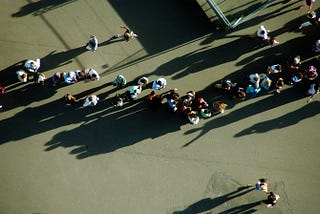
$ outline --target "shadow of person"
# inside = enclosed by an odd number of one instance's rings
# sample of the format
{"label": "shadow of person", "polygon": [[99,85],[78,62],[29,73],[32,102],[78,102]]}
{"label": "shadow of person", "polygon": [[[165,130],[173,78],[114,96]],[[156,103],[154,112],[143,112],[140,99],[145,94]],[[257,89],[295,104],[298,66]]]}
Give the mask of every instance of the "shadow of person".
{"label": "shadow of person", "polygon": [[[54,95],[54,94],[58,92],[47,85],[46,85],[36,84],[32,82],[27,82],[29,83],[23,83],[23,86],[19,88],[14,88],[12,91],[12,87],[8,87],[10,88],[10,90],[6,89],[8,91],[4,94],[7,96],[3,96],[2,101],[5,105],[5,106],[2,111],[7,111],[15,108],[21,106],[26,106],[32,103],[32,102],[36,102],[41,101],[50,97]],[[46,84],[47,84],[48,81],[46,79]],[[18,85],[21,86],[20,82]]]}
{"label": "shadow of person", "polygon": [[101,43],[99,43],[99,47],[101,47],[112,44],[112,43],[123,42],[126,40],[119,38],[115,36],[114,36],[109,39]]}
{"label": "shadow of person", "polygon": [[253,209],[253,208],[258,206],[262,204],[265,201],[261,200],[263,201],[258,201],[242,205],[235,207],[229,209],[219,213],[220,214],[248,214],[246,213],[250,214],[258,211],[257,209]]}
{"label": "shadow of person", "polygon": [[245,187],[241,187],[234,191],[222,196],[211,199],[212,198],[206,198],[199,201],[193,204],[189,205],[186,209],[180,211],[176,211],[172,213],[175,214],[189,214],[200,213],[208,211],[233,199],[239,197],[248,193],[254,190],[254,188],[248,188],[244,186]]}
{"label": "shadow of person", "polygon": [[[143,103],[139,102],[124,106],[121,108],[114,108],[111,103],[111,99],[102,100],[98,105],[91,108],[90,107],[78,109],[85,115],[82,120],[85,121],[79,126],[71,130],[60,132],[53,136],[45,145],[45,151],[51,151],[59,147],[68,148],[73,148],[70,152],[71,155],[75,155],[77,159],[83,159],[91,156],[113,152],[118,149],[129,146],[147,139],[152,139],[167,134],[167,133],[179,131],[182,124],[175,118],[162,111],[155,113],[153,111],[145,109]],[[73,116],[78,118],[83,116],[74,114]],[[59,119],[64,120],[64,118]]]}
{"label": "shadow of person", "polygon": [[234,135],[234,137],[241,137],[247,135],[266,132],[271,131],[275,129],[279,129],[294,125],[305,119],[312,117],[320,113],[319,111],[319,107],[320,101],[316,101],[309,104],[307,104],[301,108],[296,110],[277,118],[259,123],[255,124],[252,126]]}
{"label": "shadow of person", "polygon": [[[191,74],[195,73],[199,73],[204,70],[208,68],[214,69],[216,66],[232,61],[236,60],[243,55],[251,51],[255,47],[249,42],[245,40],[240,36],[238,38],[230,42],[221,45],[216,47],[209,47],[211,46],[202,47],[197,50],[191,52],[179,57],[177,57],[168,62],[161,65],[149,74],[161,76],[173,75],[171,79],[175,80],[179,79]],[[234,47],[238,47],[236,51],[232,51]],[[216,56],[214,58],[211,56]]]}
{"label": "shadow of person", "polygon": [[15,88],[15,86],[20,85],[17,76],[16,71],[23,68],[24,64],[24,62],[27,60],[23,60],[21,61],[16,63],[0,71],[0,77],[1,83],[5,86],[7,91],[11,89]]}
{"label": "shadow of person", "polygon": [[181,147],[187,147],[197,139],[216,128],[231,124],[239,121],[243,119],[260,113],[294,101],[302,98],[296,88],[292,87],[282,91],[282,93],[277,96],[270,96],[260,100],[254,103],[235,110],[226,115],[218,117],[208,121],[203,127],[196,128],[185,132],[186,135],[200,131],[200,133],[193,139]]}
{"label": "shadow of person", "polygon": [[45,13],[49,11],[65,5],[73,2],[78,0],[53,0],[55,1],[49,0],[38,0],[40,1],[32,2],[30,3],[22,7],[21,7],[19,11],[11,15],[13,17],[22,17],[32,13],[36,16],[36,15],[40,15]]}
{"label": "shadow of person", "polygon": [[[57,68],[65,65],[71,63],[74,59],[75,58],[80,55],[87,51],[85,47],[86,46],[82,46],[77,48],[65,51],[60,52],[56,52],[56,50],[51,52],[47,55],[41,58],[41,67],[39,70],[42,72]],[[77,63],[80,64],[82,63]]]}

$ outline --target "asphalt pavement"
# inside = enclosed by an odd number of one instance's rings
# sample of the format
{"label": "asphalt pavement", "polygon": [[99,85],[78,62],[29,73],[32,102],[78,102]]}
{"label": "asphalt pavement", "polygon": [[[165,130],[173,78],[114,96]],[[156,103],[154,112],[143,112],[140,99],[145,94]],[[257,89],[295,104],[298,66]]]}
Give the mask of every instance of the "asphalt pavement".
{"label": "asphalt pavement", "polygon": [[[306,19],[306,9],[296,10],[302,1],[277,1],[246,22],[227,32],[221,31],[215,23],[210,23],[195,1],[169,0],[155,1],[137,0],[133,1],[111,0],[58,0],[54,1],[2,0],[0,10],[0,82],[6,86],[6,93],[0,96],[0,128],[1,132],[0,145],[0,213],[149,213],[320,213],[319,199],[320,173],[319,144],[320,134],[318,130],[320,106],[319,97],[309,104],[299,89],[286,85],[280,94],[266,93],[241,102],[231,100],[213,90],[212,84],[226,77],[242,83],[249,74],[265,72],[268,65],[279,63],[285,65],[287,59],[294,54],[300,54],[304,66],[311,64],[319,66],[311,49],[313,43],[319,34],[319,26],[313,26],[297,31],[298,26]],[[145,102],[145,96],[152,90],[144,89],[137,102],[115,109],[110,102],[117,93],[123,93],[142,76],[147,76],[151,81],[163,76],[168,82],[165,90],[177,87],[181,95],[193,89],[197,96],[203,96],[210,104],[219,99],[229,104],[225,113],[201,120],[197,125],[190,124],[183,116],[169,112],[165,105],[154,111],[149,109]],[[54,73],[92,67],[102,75],[100,81],[82,81],[73,85],[53,87],[48,80],[44,86],[18,83],[15,72],[25,60],[41,58],[41,71],[49,78]],[[279,194],[280,198],[275,207],[269,210],[263,203],[266,193],[243,187],[249,183],[254,184],[261,176],[269,179],[269,190]],[[249,40],[244,36],[254,33],[261,24],[265,25],[281,44],[271,47],[258,47],[256,41]],[[62,97],[69,92],[81,100],[91,94],[97,94],[100,98],[98,105],[91,108],[66,105]],[[122,25],[129,26],[139,37],[127,42],[116,40],[113,36],[123,32]],[[109,84],[118,74],[122,74],[128,79],[128,87],[119,90]],[[97,35],[99,46],[96,52],[87,51],[84,47],[91,35]],[[314,9],[319,8],[319,2],[315,2]]]}

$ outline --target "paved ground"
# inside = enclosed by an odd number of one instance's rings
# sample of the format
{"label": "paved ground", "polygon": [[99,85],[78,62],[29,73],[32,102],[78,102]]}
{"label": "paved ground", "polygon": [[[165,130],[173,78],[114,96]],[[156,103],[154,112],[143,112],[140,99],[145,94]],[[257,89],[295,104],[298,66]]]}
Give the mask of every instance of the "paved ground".
{"label": "paved ground", "polygon": [[[239,103],[224,99],[230,105],[225,114],[216,116],[192,126],[183,118],[171,114],[164,108],[155,112],[145,109],[142,102],[119,109],[111,108],[110,100],[117,90],[107,85],[117,74],[123,74],[132,81],[145,74],[152,80],[160,76],[168,78],[168,88],[177,87],[181,94],[192,89],[203,95],[210,102],[217,98],[211,89],[212,83],[225,77],[241,79],[251,72],[263,72],[268,64],[284,62],[291,53],[300,53],[304,61],[312,60],[311,44],[319,30],[311,27],[302,32],[294,31],[304,18],[306,10],[294,10],[300,3],[278,1],[253,19],[239,26],[235,31],[227,33],[214,31],[215,27],[208,23],[202,12],[193,1],[164,0],[160,1],[80,0],[33,1],[29,0],[3,0],[0,10],[0,51],[1,81],[7,85],[7,93],[0,97],[3,108],[0,114],[1,145],[0,150],[0,178],[2,182],[0,189],[0,213],[208,213],[320,213],[318,185],[320,185],[319,134],[316,127],[319,123],[319,100],[306,105],[306,99],[294,88],[286,87],[279,96],[268,94]],[[43,88],[17,84],[14,72],[24,59],[42,58],[41,70],[48,76],[57,71],[93,67],[103,75],[99,82],[81,82],[71,86],[54,88],[47,85]],[[240,188],[245,184],[254,182],[261,177],[269,178],[269,189],[279,194],[281,198],[275,208],[269,210],[258,202],[266,198],[263,193]],[[243,39],[242,35],[254,32],[261,23],[268,27],[282,44],[272,48],[268,47],[257,49],[254,42]],[[85,109],[64,105],[62,98],[68,91],[80,98],[92,93],[98,94],[102,100],[96,107]],[[110,40],[114,34],[121,33],[119,25],[126,25],[135,30],[139,38],[128,43]],[[100,47],[96,53],[87,52],[83,47],[92,33],[99,37]],[[150,91],[144,91],[143,96]]]}

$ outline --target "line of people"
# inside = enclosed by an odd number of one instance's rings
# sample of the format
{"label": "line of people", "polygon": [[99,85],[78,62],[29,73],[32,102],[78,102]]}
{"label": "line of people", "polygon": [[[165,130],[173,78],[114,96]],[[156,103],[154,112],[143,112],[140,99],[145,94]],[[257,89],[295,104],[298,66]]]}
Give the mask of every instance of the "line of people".
{"label": "line of people", "polygon": [[242,81],[241,84],[233,82],[232,80],[227,79],[223,80],[215,85],[215,88],[220,89],[227,95],[232,99],[243,100],[247,98],[257,97],[256,96],[263,91],[267,93],[273,92],[279,94],[284,86],[285,84],[294,86],[299,88],[302,93],[306,96],[311,96],[307,101],[307,103],[311,102],[314,97],[319,94],[320,88],[320,80],[318,70],[315,65],[310,65],[312,64],[302,66],[301,59],[299,55],[295,55],[287,60],[286,65],[284,66],[280,64],[274,64],[267,67],[265,72],[259,73],[253,73],[248,76],[246,80]]}

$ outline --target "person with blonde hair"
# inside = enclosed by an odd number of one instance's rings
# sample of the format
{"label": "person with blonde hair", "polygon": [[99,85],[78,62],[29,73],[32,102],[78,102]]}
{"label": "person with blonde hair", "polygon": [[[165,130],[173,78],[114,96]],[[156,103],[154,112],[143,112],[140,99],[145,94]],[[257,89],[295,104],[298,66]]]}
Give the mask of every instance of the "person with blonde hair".
{"label": "person with blonde hair", "polygon": [[219,113],[224,113],[224,111],[227,107],[228,105],[224,103],[221,101],[217,101],[213,103],[213,106],[216,112]]}

